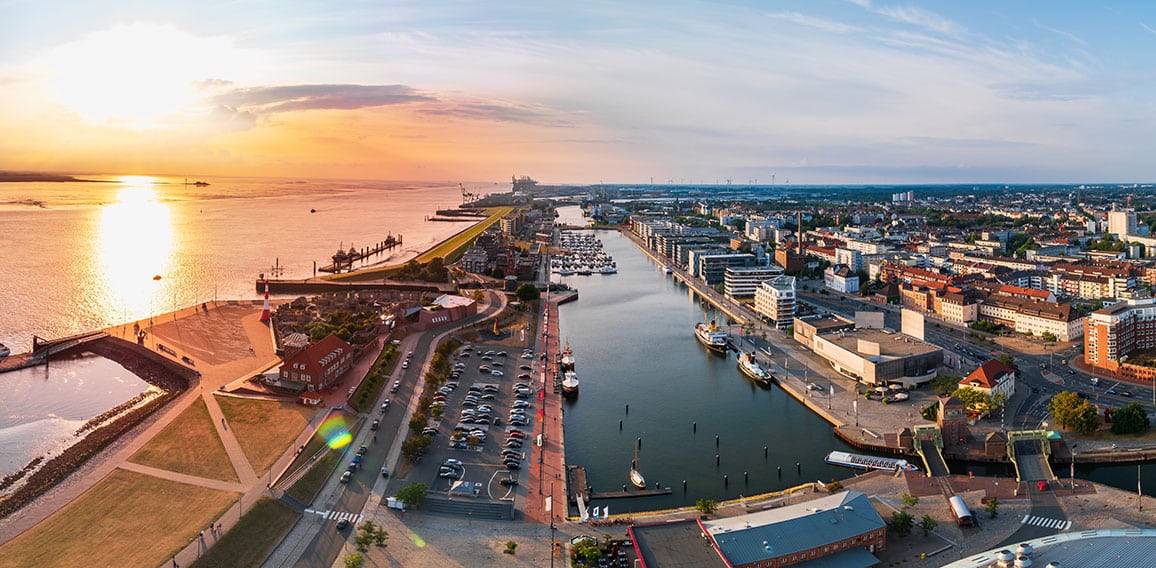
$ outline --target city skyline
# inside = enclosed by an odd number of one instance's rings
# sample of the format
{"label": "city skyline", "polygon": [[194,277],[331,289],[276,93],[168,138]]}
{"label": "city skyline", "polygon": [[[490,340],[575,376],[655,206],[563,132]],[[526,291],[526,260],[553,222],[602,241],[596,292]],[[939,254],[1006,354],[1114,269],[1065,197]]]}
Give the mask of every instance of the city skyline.
{"label": "city skyline", "polygon": [[106,173],[500,181],[525,174],[546,182],[761,183],[956,183],[1141,182],[1156,178],[1144,144],[1156,121],[1149,91],[1155,76],[1156,10],[1144,4],[883,2],[855,0],[800,3],[668,3],[651,5],[434,2],[317,5],[301,2],[214,2],[0,3],[0,129],[0,169]]}

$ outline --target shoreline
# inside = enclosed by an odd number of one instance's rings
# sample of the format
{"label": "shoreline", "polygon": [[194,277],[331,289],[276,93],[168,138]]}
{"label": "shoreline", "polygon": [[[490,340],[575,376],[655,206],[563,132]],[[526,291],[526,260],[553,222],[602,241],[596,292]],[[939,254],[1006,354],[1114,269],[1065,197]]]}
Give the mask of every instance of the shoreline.
{"label": "shoreline", "polygon": [[[829,399],[825,393],[818,394],[808,389],[801,376],[791,377],[790,370],[772,361],[769,366],[774,368],[774,380],[785,392],[832,426],[833,434],[842,441],[857,449],[890,455],[899,455],[919,458],[915,451],[908,452],[898,445],[899,432],[911,429],[912,424],[904,421],[902,414],[907,410],[922,408],[914,398],[903,406],[893,405],[895,415],[886,414],[889,409],[873,401],[860,400],[843,384],[850,380],[841,376],[833,378],[820,375],[828,380],[836,395]],[[705,290],[702,283],[686,276],[682,270],[646,247],[629,230],[618,227],[618,231],[633,243],[641,252],[658,265],[673,270],[671,275],[683,283],[702,299],[735,321],[746,322],[749,316],[721,303],[710,290]],[[1149,447],[1135,448],[1121,448],[1110,451],[1082,451],[1076,457],[1076,463],[1083,465],[1117,465],[1149,463],[1156,459],[1156,448]],[[989,456],[969,447],[963,451],[943,451],[944,458],[967,462],[1012,464],[1006,456]],[[805,348],[793,344],[793,338],[785,338],[782,344],[776,343],[775,347],[798,362],[801,356],[809,361],[815,356]],[[1066,451],[1055,454],[1049,462],[1053,467],[1068,465],[1071,460],[1070,453]],[[854,406],[857,411],[853,422],[847,418]],[[810,365],[811,370],[823,369],[822,365]],[[825,408],[833,403],[839,408]]]}

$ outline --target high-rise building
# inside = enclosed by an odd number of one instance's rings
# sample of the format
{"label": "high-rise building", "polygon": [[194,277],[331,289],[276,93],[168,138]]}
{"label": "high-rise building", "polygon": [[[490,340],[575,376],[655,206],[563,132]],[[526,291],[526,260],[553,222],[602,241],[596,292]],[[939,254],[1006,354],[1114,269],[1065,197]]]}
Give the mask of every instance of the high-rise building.
{"label": "high-rise building", "polygon": [[788,276],[779,276],[771,280],[763,281],[755,292],[755,311],[772,323],[779,329],[785,329],[791,324],[796,310],[796,281],[794,277]]}
{"label": "high-rise building", "polygon": [[1119,239],[1123,240],[1129,235],[1135,235],[1137,232],[1137,217],[1134,209],[1130,208],[1119,210],[1113,210],[1108,212],[1108,233],[1115,235]]}

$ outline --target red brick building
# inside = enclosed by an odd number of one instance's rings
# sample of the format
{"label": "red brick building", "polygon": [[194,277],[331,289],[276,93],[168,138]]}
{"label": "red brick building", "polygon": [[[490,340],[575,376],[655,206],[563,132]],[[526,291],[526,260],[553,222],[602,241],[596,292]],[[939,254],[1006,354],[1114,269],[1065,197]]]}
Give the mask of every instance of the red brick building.
{"label": "red brick building", "polygon": [[331,334],[284,360],[280,368],[279,375],[281,382],[301,384],[306,391],[319,391],[334,383],[353,363],[353,349],[351,345],[338,337]]}

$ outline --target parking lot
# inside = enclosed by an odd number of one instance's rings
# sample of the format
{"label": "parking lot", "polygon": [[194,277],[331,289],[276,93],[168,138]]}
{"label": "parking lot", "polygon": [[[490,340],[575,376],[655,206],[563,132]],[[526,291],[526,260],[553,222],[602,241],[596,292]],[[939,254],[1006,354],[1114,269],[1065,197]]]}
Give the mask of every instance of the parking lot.
{"label": "parking lot", "polygon": [[409,478],[426,482],[431,492],[496,500],[511,500],[523,478],[521,474],[529,465],[530,447],[534,442],[533,427],[537,419],[537,388],[533,379],[538,363],[533,352],[493,345],[473,344],[462,346],[453,356],[454,370],[449,383],[432,393],[432,407],[440,407],[442,415],[432,420],[423,434],[432,437],[431,444],[421,462],[415,466]]}

